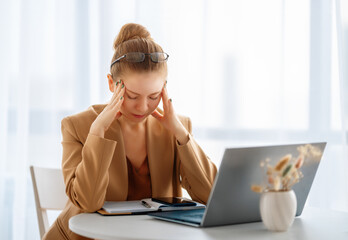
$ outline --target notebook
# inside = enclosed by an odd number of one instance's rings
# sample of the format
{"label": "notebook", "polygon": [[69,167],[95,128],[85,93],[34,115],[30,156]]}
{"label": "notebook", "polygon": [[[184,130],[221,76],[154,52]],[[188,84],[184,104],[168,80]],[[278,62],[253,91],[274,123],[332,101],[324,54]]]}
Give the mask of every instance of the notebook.
{"label": "notebook", "polygon": [[149,198],[133,201],[105,201],[104,205],[103,205],[102,209],[98,210],[97,212],[103,215],[121,215],[140,214],[149,213],[147,212],[170,211],[186,210],[197,209],[201,209],[205,208],[205,205],[191,200],[186,198],[179,198],[195,203],[195,206],[171,206],[166,204],[153,201]]}
{"label": "notebook", "polygon": [[[286,154],[298,155],[297,148],[306,144],[293,144],[291,145],[265,146],[259,147],[237,148],[230,148],[225,150],[221,164],[208,200],[206,209],[201,209],[185,211],[163,212],[149,213],[148,215],[157,219],[198,227],[207,227],[234,224],[247,223],[261,221],[259,206],[260,194],[251,191],[250,186],[261,181],[264,176],[260,168],[260,161],[267,158],[274,159],[279,159]],[[303,209],[313,181],[319,165],[320,159],[318,161],[303,165],[301,169],[303,176],[299,183],[295,184],[293,188],[297,198],[297,216],[301,215]],[[323,154],[326,144],[326,142],[319,143],[310,143],[311,145],[320,149]]]}

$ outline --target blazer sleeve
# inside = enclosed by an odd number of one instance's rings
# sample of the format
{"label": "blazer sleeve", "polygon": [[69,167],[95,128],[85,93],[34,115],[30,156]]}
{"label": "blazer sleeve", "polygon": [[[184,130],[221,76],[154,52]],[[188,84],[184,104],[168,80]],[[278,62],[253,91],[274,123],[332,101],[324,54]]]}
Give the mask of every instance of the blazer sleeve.
{"label": "blazer sleeve", "polygon": [[88,134],[85,143],[83,144],[78,136],[72,120],[68,117],[63,119],[61,128],[62,134],[62,144],[63,148],[62,161],[62,167],[64,179],[66,187],[66,193],[71,202],[85,212],[94,212],[103,206],[109,179],[108,170],[111,163],[117,142],[99,137],[94,135]]}
{"label": "blazer sleeve", "polygon": [[186,144],[180,145],[176,140],[177,155],[176,160],[179,165],[179,169],[181,180],[181,184],[187,191],[193,200],[204,203],[207,203],[211,189],[212,188],[217,171],[217,169],[215,165],[203,151],[193,138],[192,133],[192,128],[191,119],[187,118],[182,122],[189,132],[189,139]]}

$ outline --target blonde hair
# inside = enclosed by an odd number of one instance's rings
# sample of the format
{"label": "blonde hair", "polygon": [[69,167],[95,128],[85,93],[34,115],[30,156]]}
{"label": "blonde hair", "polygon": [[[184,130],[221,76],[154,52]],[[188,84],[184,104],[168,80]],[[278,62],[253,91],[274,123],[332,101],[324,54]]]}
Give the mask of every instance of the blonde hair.
{"label": "blonde hair", "polygon": [[[143,26],[139,24],[131,23],[123,25],[113,44],[114,54],[112,58],[111,63],[119,57],[127,53],[132,52],[141,52],[146,53],[159,52],[163,52],[161,46],[154,42],[148,30]],[[157,71],[162,72],[166,77],[167,73],[167,63],[165,62],[153,63],[149,57],[146,57],[144,61],[139,63],[135,63],[121,60],[113,65],[110,70],[114,81],[118,78],[121,77],[130,72],[146,72]]]}

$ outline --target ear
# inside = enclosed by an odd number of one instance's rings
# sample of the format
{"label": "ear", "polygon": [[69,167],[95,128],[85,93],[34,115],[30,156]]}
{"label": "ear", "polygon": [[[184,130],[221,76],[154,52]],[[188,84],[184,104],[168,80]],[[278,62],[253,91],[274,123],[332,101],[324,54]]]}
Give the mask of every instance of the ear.
{"label": "ear", "polygon": [[109,90],[112,92],[116,91],[115,90],[115,86],[112,75],[110,74],[107,75],[109,87]]}

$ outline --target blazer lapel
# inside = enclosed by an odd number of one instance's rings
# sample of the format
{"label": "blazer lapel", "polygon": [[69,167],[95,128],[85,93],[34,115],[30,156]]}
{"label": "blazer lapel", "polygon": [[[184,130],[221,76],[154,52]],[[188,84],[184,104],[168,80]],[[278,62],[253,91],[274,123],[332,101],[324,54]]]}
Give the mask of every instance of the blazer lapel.
{"label": "blazer lapel", "polygon": [[152,197],[168,197],[173,195],[173,182],[174,152],[172,137],[155,118],[150,115],[147,120],[146,125],[146,138],[148,158],[152,189]]}
{"label": "blazer lapel", "polygon": [[109,182],[106,199],[108,200],[121,201],[127,200],[128,190],[128,171],[124,143],[123,137],[120,125],[118,119],[112,123],[112,124],[108,130],[105,134],[105,138],[116,141],[117,143],[115,151],[112,162],[109,169]]}

